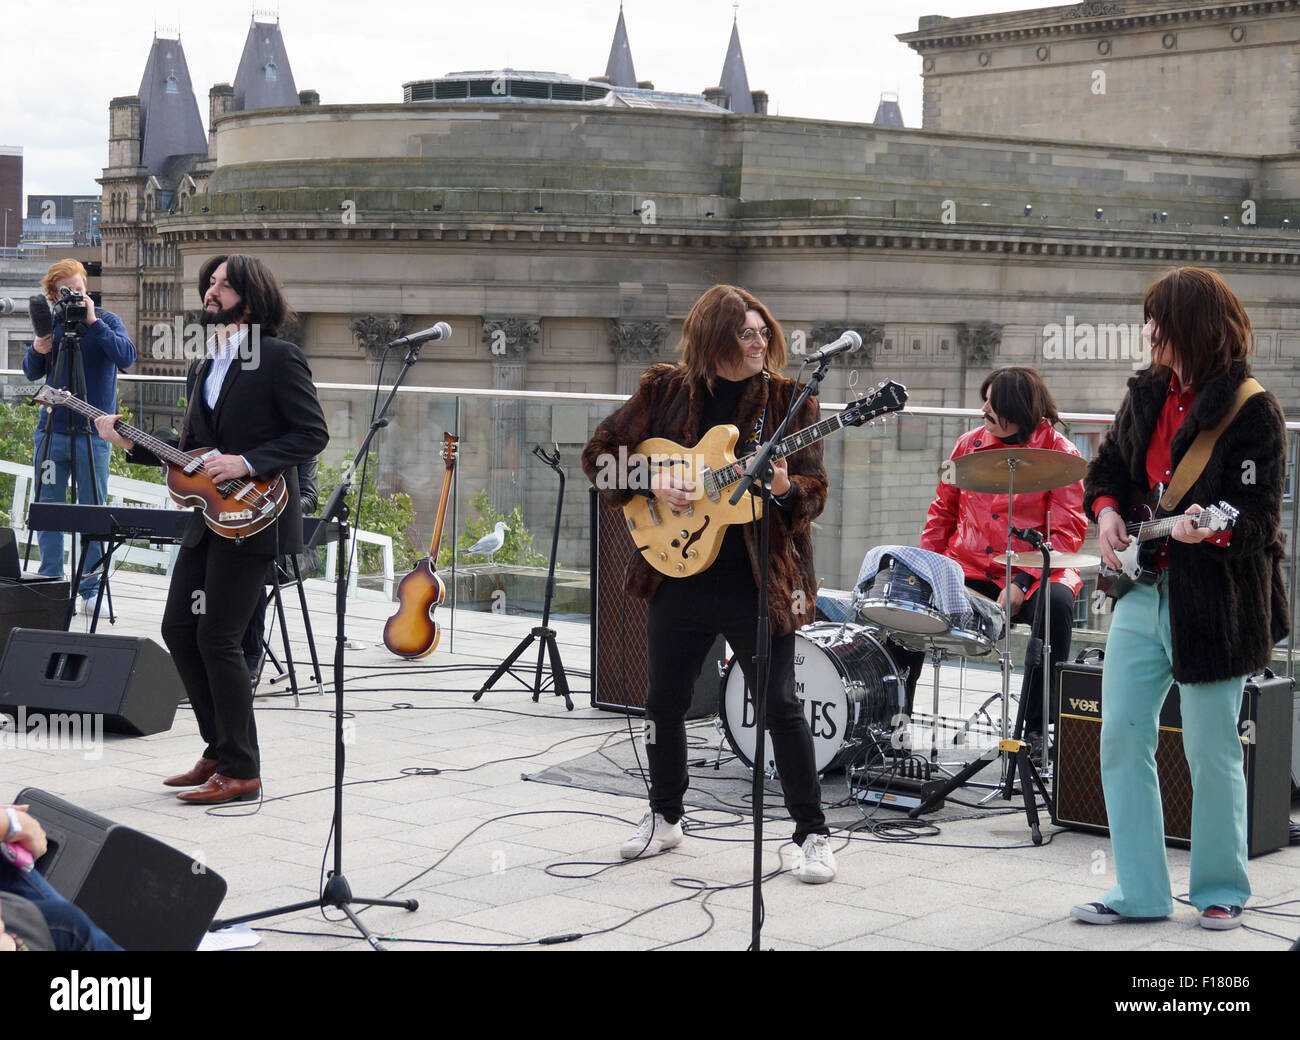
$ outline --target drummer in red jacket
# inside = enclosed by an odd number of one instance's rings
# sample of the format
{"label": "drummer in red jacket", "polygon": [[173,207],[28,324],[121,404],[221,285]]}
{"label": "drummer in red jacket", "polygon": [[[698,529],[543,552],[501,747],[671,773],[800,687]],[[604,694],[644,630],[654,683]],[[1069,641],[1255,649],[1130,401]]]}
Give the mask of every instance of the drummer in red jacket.
{"label": "drummer in red jacket", "polygon": [[[993,559],[1007,550],[1007,495],[968,492],[948,483],[940,483],[929,509],[919,547],[948,556],[962,566],[968,587],[995,600],[1013,620],[1034,621],[1040,590],[1038,572],[1013,569],[1009,608],[1005,566]],[[1060,421],[1053,397],[1035,368],[1009,367],[993,371],[980,386],[985,423],[959,438],[950,457],[954,459],[974,452],[1016,447],[1047,449],[1080,455],[1072,443],[1052,427]],[[1048,492],[1015,494],[1012,525],[1046,534],[1048,514],[1053,552],[1078,552],[1088,527],[1082,507],[1082,484],[1077,482]],[[1069,656],[1075,598],[1082,584],[1078,570],[1066,569],[1052,572],[1050,615],[1053,666]],[[1041,668],[1036,665],[1027,688],[1031,692],[1025,712],[1025,738],[1040,756],[1043,736]],[[897,664],[908,668],[908,712],[925,655],[890,645]],[[1013,537],[1012,547],[1025,560],[1040,564],[1041,556],[1024,541]],[[1057,690],[1051,690],[1054,711]],[[1036,625],[1033,634],[1042,638]]]}

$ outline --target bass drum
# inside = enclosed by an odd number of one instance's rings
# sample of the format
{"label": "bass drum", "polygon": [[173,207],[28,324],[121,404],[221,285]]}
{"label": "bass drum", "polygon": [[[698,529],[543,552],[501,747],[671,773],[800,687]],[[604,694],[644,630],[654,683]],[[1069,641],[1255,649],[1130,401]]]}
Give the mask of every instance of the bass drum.
{"label": "bass drum", "polygon": [[[891,657],[870,630],[853,624],[815,623],[796,632],[794,657],[795,691],[812,732],[816,770],[821,773],[857,762],[876,741],[888,747],[893,717],[903,709],[905,685]],[[719,699],[720,716],[726,741],[745,766],[752,768],[756,743],[753,697],[746,687],[743,672],[733,657],[723,674]],[[766,772],[777,775],[770,737],[765,742]]]}

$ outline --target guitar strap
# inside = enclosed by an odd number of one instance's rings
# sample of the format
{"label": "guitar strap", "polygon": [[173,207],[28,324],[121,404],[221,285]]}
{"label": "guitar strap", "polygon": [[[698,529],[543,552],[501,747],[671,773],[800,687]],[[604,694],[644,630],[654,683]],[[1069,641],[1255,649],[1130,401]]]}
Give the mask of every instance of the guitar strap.
{"label": "guitar strap", "polygon": [[1211,455],[1214,445],[1248,400],[1255,395],[1264,391],[1264,387],[1254,378],[1247,378],[1238,388],[1235,399],[1224,419],[1215,428],[1202,430],[1181,460],[1159,505],[1160,511],[1171,514],[1202,473]]}

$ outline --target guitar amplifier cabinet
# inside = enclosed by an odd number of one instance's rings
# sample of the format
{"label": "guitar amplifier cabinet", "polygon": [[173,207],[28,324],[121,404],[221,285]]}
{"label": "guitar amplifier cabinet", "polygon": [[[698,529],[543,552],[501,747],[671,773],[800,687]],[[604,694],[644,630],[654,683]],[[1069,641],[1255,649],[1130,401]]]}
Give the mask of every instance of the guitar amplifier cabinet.
{"label": "guitar amplifier cabinet", "polygon": [[[1251,857],[1289,845],[1290,770],[1293,679],[1266,671],[1246,681],[1240,717],[1247,788],[1248,849]],[[1108,834],[1108,824],[1100,774],[1102,667],[1100,662],[1086,662],[1082,653],[1076,661],[1058,664],[1056,676],[1060,698],[1056,721],[1057,761],[1053,784],[1053,820],[1060,826]],[[1183,750],[1179,688],[1173,685],[1161,711],[1156,757],[1167,843],[1183,846],[1190,844],[1192,793],[1189,770]]]}
{"label": "guitar amplifier cabinet", "polygon": [[[636,551],[621,510],[603,505],[594,486],[590,489],[591,577],[591,704],[598,709],[644,715],[648,679],[647,652],[648,603],[625,595],[626,571]],[[720,636],[711,648],[697,682],[687,718],[700,718],[717,714],[721,667],[726,661],[725,642]]]}

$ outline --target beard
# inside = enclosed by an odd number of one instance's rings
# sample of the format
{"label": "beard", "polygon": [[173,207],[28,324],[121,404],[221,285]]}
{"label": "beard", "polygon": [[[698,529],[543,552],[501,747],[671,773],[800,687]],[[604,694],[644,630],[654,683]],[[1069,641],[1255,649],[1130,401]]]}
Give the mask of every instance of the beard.
{"label": "beard", "polygon": [[210,326],[237,325],[245,318],[245,308],[242,301],[230,308],[213,311],[204,309],[204,325]]}

